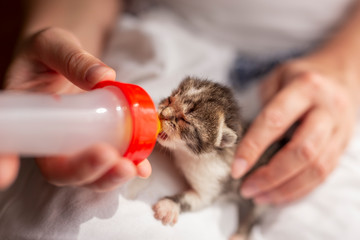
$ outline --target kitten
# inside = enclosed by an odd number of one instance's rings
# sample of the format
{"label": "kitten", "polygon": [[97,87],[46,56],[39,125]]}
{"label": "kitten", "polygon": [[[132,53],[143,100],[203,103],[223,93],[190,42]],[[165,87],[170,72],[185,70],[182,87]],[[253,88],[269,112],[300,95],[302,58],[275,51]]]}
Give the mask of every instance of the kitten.
{"label": "kitten", "polygon": [[[187,191],[173,196],[165,197],[157,202],[153,207],[155,218],[162,221],[164,225],[168,224],[172,225],[176,223],[181,212],[194,211],[209,205],[220,196],[228,192],[239,193],[240,180],[232,180],[231,175],[231,164],[233,160],[236,147],[242,136],[245,127],[240,115],[240,110],[230,89],[214,82],[189,77],[182,81],[178,88],[172,92],[171,96],[161,101],[159,105],[159,116],[163,129],[158,138],[159,143],[170,150],[173,156],[175,163],[182,172],[190,187]],[[252,201],[241,199],[240,203],[246,208],[241,213],[241,227],[238,231],[247,232],[249,224],[252,220]]]}

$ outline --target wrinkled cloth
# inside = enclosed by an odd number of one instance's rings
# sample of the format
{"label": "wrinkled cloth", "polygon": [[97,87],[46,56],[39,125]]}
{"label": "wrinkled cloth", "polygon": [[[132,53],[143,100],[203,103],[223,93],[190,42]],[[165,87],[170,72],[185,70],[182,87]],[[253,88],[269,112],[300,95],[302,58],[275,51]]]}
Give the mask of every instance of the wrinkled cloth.
{"label": "wrinkled cloth", "polygon": [[[21,172],[16,182],[8,191],[0,193],[0,239],[82,239],[86,240],[99,239],[159,240],[206,239],[214,240],[227,239],[236,230],[238,215],[236,203],[222,200],[203,210],[181,215],[178,224],[174,227],[164,226],[154,218],[151,207],[159,198],[183,191],[186,187],[184,180],[173,165],[170,157],[166,152],[157,148],[149,158],[153,167],[153,174],[148,180],[136,179],[111,192],[105,193],[95,193],[88,189],[67,187],[60,188],[50,185],[44,180],[34,162],[29,159],[22,160]],[[211,37],[207,29],[204,34],[198,32],[201,25],[189,26],[190,16],[185,20],[181,14],[175,15],[167,9],[154,9],[138,17],[126,16],[120,20],[109,45],[104,60],[117,71],[117,80],[141,85],[149,93],[156,103],[162,98],[167,97],[184,76],[191,75],[208,78],[231,86],[228,80],[229,72],[240,52],[247,52],[247,56],[260,54],[257,46],[249,46],[248,51],[243,51],[237,46],[232,46],[231,41]],[[333,174],[319,187],[305,198],[283,207],[270,208],[255,226],[251,234],[251,240],[315,240],[359,239],[360,233],[358,226],[360,219],[360,121],[358,121],[354,136]],[[255,115],[259,108],[256,84],[252,84],[244,91],[237,90],[237,97],[245,115],[250,119]],[[327,4],[325,13],[331,15],[328,11],[335,7]],[[191,1],[193,6],[197,6],[197,1]]]}

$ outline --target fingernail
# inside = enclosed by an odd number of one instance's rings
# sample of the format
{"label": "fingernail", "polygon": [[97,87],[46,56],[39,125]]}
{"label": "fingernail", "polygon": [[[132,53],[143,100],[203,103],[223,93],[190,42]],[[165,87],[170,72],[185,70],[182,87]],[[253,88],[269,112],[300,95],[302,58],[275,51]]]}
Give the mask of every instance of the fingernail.
{"label": "fingernail", "polygon": [[96,83],[101,80],[114,80],[115,78],[115,74],[114,70],[110,68],[100,64],[95,64],[87,70],[85,79],[87,80],[85,81],[92,83]]}
{"label": "fingernail", "polygon": [[257,204],[266,204],[270,202],[270,200],[271,200],[269,195],[267,194],[263,194],[259,196],[258,195],[255,199],[254,197],[254,202]]}
{"label": "fingernail", "polygon": [[246,172],[248,165],[247,161],[241,158],[238,158],[234,160],[232,168],[232,177],[235,178],[239,178]]}
{"label": "fingernail", "polygon": [[246,198],[248,198],[252,197],[258,192],[258,188],[255,183],[251,182],[245,182],[242,187],[241,190],[241,195]]}

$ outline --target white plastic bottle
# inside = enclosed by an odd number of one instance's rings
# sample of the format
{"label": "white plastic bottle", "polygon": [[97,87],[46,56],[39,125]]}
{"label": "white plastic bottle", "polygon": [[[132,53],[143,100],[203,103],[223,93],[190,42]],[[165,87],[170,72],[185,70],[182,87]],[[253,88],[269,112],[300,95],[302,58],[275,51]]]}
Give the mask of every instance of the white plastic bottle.
{"label": "white plastic bottle", "polygon": [[122,155],[138,163],[149,155],[154,147],[159,129],[159,123],[155,106],[148,94],[139,86],[111,81],[104,81],[97,84],[93,90],[85,93],[69,95],[54,95],[38,93],[24,93],[4,92],[0,94],[0,153],[16,153],[27,156],[69,155],[80,151],[97,143],[106,142],[117,148]]}

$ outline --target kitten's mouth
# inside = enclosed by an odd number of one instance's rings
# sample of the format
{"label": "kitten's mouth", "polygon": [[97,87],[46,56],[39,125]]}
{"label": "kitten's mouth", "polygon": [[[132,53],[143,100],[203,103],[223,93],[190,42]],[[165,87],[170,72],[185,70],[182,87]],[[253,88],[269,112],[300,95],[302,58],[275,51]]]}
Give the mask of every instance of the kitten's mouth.
{"label": "kitten's mouth", "polygon": [[164,141],[168,139],[168,135],[163,131],[158,134],[158,138],[159,138]]}

